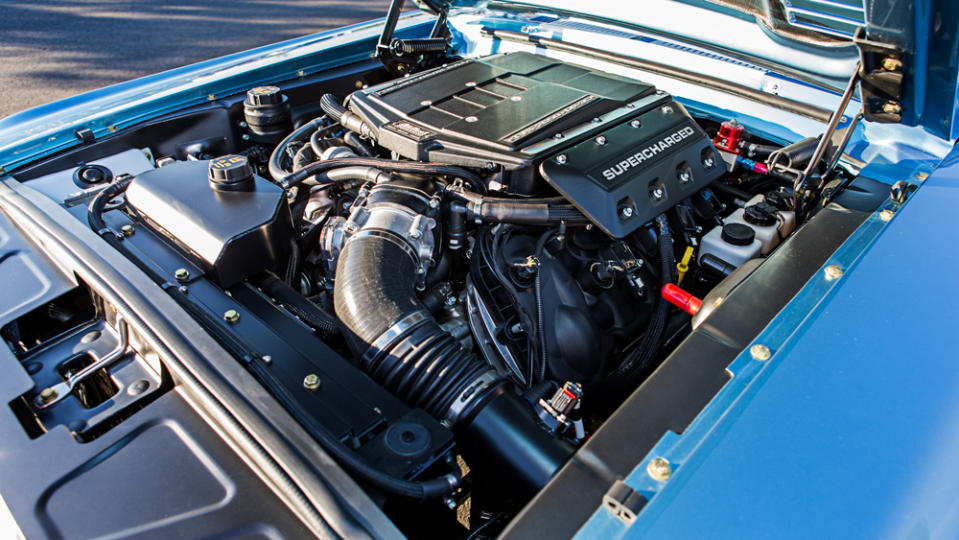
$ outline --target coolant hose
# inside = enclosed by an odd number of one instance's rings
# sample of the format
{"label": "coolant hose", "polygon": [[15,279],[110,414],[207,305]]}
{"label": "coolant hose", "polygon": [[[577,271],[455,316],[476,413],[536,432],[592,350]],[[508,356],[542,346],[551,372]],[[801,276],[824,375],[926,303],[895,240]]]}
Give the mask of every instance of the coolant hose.
{"label": "coolant hose", "polygon": [[369,138],[376,139],[376,130],[364,121],[361,117],[345,108],[342,104],[342,101],[333,94],[324,94],[321,98],[320,104],[322,109],[327,115],[340,124],[343,128]]}
{"label": "coolant hose", "polygon": [[314,162],[289,175],[281,176],[279,182],[284,189],[289,189],[303,182],[311,177],[337,168],[351,166],[371,167],[391,172],[433,176],[446,176],[460,178],[476,186],[482,186],[483,182],[477,175],[462,168],[438,163],[403,161],[366,157],[339,157]]}
{"label": "coolant hose", "polygon": [[342,101],[334,95],[328,93],[321,96],[320,105],[322,110],[335,122],[339,122],[343,115],[347,112],[346,108],[342,106]]}
{"label": "coolant hose", "polygon": [[105,237],[110,244],[116,247],[119,243],[115,237],[107,227],[103,219],[102,215],[107,204],[111,200],[124,192],[132,181],[132,177],[126,177],[117,180],[102,190],[95,196],[88,207],[88,225],[99,235]]}
{"label": "coolant hose", "polygon": [[281,280],[268,273],[261,277],[253,280],[253,284],[277,302],[284,306],[308,325],[329,335],[339,334],[340,329],[336,318],[314,302],[309,300]]}
{"label": "coolant hose", "polygon": [[573,224],[584,224],[590,221],[574,206],[561,197],[516,199],[511,199],[486,196],[462,190],[448,190],[447,194],[467,203],[467,215],[469,219],[476,219],[489,223],[506,223],[522,225],[553,225],[562,223]]}
{"label": "coolant hose", "polygon": [[323,126],[325,121],[325,116],[321,116],[310,121],[296,129],[281,141],[272,152],[268,162],[268,169],[271,176],[275,181],[279,181],[285,178],[288,173],[284,169],[282,165],[282,160],[287,147],[293,142],[308,139],[315,131]]}

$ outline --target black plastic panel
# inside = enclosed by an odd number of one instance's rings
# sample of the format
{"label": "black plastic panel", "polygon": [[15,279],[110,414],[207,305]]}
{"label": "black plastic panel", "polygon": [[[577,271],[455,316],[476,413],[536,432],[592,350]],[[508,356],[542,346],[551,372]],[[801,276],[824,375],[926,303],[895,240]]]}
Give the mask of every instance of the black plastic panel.
{"label": "black plastic panel", "polygon": [[723,163],[707,136],[680,105],[666,99],[651,106],[641,114],[588,139],[543,162],[539,168],[547,181],[607,233],[617,238],[622,238],[720,177],[725,171]]}
{"label": "black plastic panel", "polygon": [[[65,426],[57,425],[32,439],[8,404],[37,387],[7,343],[0,346],[0,403],[0,439],[4,440],[0,458],[0,495],[26,538],[85,538],[134,535],[141,538],[219,537],[308,538],[310,532],[270,490],[177,393],[168,392],[91,442],[80,443]],[[16,286],[3,287],[0,327],[50,301],[76,286],[0,213],[0,250],[4,253],[3,278]],[[70,337],[64,336],[49,340],[52,346]]]}

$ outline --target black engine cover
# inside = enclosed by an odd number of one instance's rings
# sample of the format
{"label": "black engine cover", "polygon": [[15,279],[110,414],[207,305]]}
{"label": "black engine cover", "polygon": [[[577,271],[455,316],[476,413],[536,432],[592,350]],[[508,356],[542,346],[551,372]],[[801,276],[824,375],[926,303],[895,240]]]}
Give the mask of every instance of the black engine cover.
{"label": "black engine cover", "polygon": [[511,53],[457,62],[354,93],[347,105],[378,131],[378,144],[410,159],[505,171],[499,178],[514,193],[531,194],[535,166],[550,185],[565,196],[606,233],[620,239],[721,176],[726,168],[707,137],[681,105],[646,83],[528,53]]}
{"label": "black engine cover", "polygon": [[528,53],[513,53],[461,61],[354,93],[350,96],[349,107],[379,131],[378,143],[410,159],[483,167],[490,163],[511,168],[527,166],[532,158],[548,152],[548,146],[528,151],[528,146],[578,126],[590,126],[592,120],[619,109],[626,115],[625,105],[642,98],[655,96],[655,89],[649,84]]}

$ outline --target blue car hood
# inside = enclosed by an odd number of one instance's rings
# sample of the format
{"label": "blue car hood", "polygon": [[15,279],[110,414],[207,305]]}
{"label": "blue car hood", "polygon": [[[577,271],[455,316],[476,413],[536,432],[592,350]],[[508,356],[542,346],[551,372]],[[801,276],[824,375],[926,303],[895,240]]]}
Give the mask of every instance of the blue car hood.
{"label": "blue car hood", "polygon": [[[454,9],[538,10],[602,20],[664,34],[743,55],[748,58],[759,58],[800,71],[840,88],[855,67],[860,54],[850,39],[858,26],[864,26],[866,39],[895,47],[902,52],[903,69],[902,98],[902,124],[920,126],[932,134],[947,140],[959,138],[959,128],[955,116],[959,73],[959,4],[953,0],[919,0],[907,2],[895,0],[792,0],[788,2],[751,0],[646,0],[638,10],[632,1],[625,0],[521,0],[504,2],[487,0],[451,0]],[[438,0],[418,0],[418,4],[427,8]]]}

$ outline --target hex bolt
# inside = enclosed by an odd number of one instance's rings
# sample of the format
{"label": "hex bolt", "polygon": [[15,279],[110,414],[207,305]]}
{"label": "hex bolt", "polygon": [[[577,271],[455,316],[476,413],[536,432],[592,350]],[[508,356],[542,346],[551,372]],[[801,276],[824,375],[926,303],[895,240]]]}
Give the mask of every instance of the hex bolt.
{"label": "hex bolt", "polygon": [[465,86],[471,88],[476,86],[478,84],[474,81],[470,81],[466,83],[465,82]]}
{"label": "hex bolt", "polygon": [[628,206],[624,206],[620,211],[620,214],[623,219],[629,219],[633,217],[634,213],[634,211],[632,207]]}
{"label": "hex bolt", "polygon": [[478,118],[475,116],[467,116],[464,120],[468,123],[474,123],[478,121]]}
{"label": "hex bolt", "polygon": [[637,120],[633,120],[630,122],[630,126],[634,128],[638,128],[642,127],[642,123],[640,120],[636,119]]}
{"label": "hex bolt", "polygon": [[705,169],[706,168],[711,168],[715,165],[715,161],[712,157],[708,157],[704,159],[703,159],[702,163]]}
{"label": "hex bolt", "polygon": [[184,282],[188,280],[190,276],[190,272],[184,268],[179,268],[175,270],[174,276],[176,280],[180,282]]}
{"label": "hex bolt", "polygon": [[664,194],[662,188],[657,187],[652,191],[652,195],[654,199],[658,200],[663,198]]}
{"label": "hex bolt", "polygon": [[557,133],[553,135],[553,137],[555,140],[559,140],[564,138],[564,135],[561,133]]}
{"label": "hex bolt", "polygon": [[750,354],[753,359],[760,361],[767,361],[771,357],[771,353],[770,349],[766,346],[761,344],[755,344],[750,347]]}
{"label": "hex bolt", "polygon": [[57,391],[51,387],[49,387],[42,390],[39,395],[41,402],[45,404],[52,402],[57,399],[58,395]]}
{"label": "hex bolt", "polygon": [[516,95],[512,96],[510,98],[511,101],[516,102],[522,101],[522,96]]}
{"label": "hex bolt", "polygon": [[666,115],[673,113],[674,109],[670,106],[666,105],[661,108],[661,112]]}
{"label": "hex bolt", "polygon": [[121,227],[121,231],[123,235],[128,237],[133,235],[135,231],[134,227],[130,224],[126,224]]}
{"label": "hex bolt", "polygon": [[432,101],[430,100],[422,100],[420,103],[421,106],[427,107],[432,105]]}
{"label": "hex bolt", "polygon": [[136,381],[128,387],[127,391],[128,395],[134,396],[141,394],[146,391],[149,387],[149,381],[142,379]]}
{"label": "hex bolt", "polygon": [[902,63],[900,59],[893,57],[888,57],[883,60],[882,64],[882,68],[887,71],[899,71],[902,67]]}
{"label": "hex bolt", "polygon": [[412,239],[419,239],[422,235],[421,231],[418,229],[414,229],[410,231],[409,230],[409,234]]}
{"label": "hex bolt", "polygon": [[887,222],[891,220],[894,216],[894,212],[889,209],[885,209],[880,212],[879,216],[881,220]]}
{"label": "hex bolt", "polygon": [[840,278],[843,274],[843,270],[839,266],[835,265],[829,265],[824,268],[825,277],[827,281],[833,281]]}
{"label": "hex bolt", "polygon": [[223,317],[225,321],[231,324],[235,324],[240,318],[239,312],[233,309],[230,309],[225,312]]}
{"label": "hex bolt", "polygon": [[887,114],[897,114],[901,113],[901,105],[893,101],[887,101],[882,107],[882,111]]}
{"label": "hex bolt", "polygon": [[303,387],[309,390],[315,391],[320,388],[321,384],[321,380],[316,374],[310,373],[303,378]]}
{"label": "hex bolt", "polygon": [[683,184],[689,183],[692,179],[691,175],[688,171],[685,171],[681,173],[680,172],[679,179]]}
{"label": "hex bolt", "polygon": [[595,117],[590,121],[593,123],[601,123],[602,121],[600,118],[596,117]]}
{"label": "hex bolt", "polygon": [[604,145],[608,142],[606,137],[601,135],[601,136],[596,137],[595,142],[599,145]]}
{"label": "hex bolt", "polygon": [[663,457],[658,457],[651,460],[647,465],[647,472],[652,479],[662,482],[668,480],[672,473],[671,463]]}
{"label": "hex bolt", "polygon": [[561,154],[556,157],[556,159],[557,163],[561,164],[565,164],[567,161],[567,157],[565,154]]}

